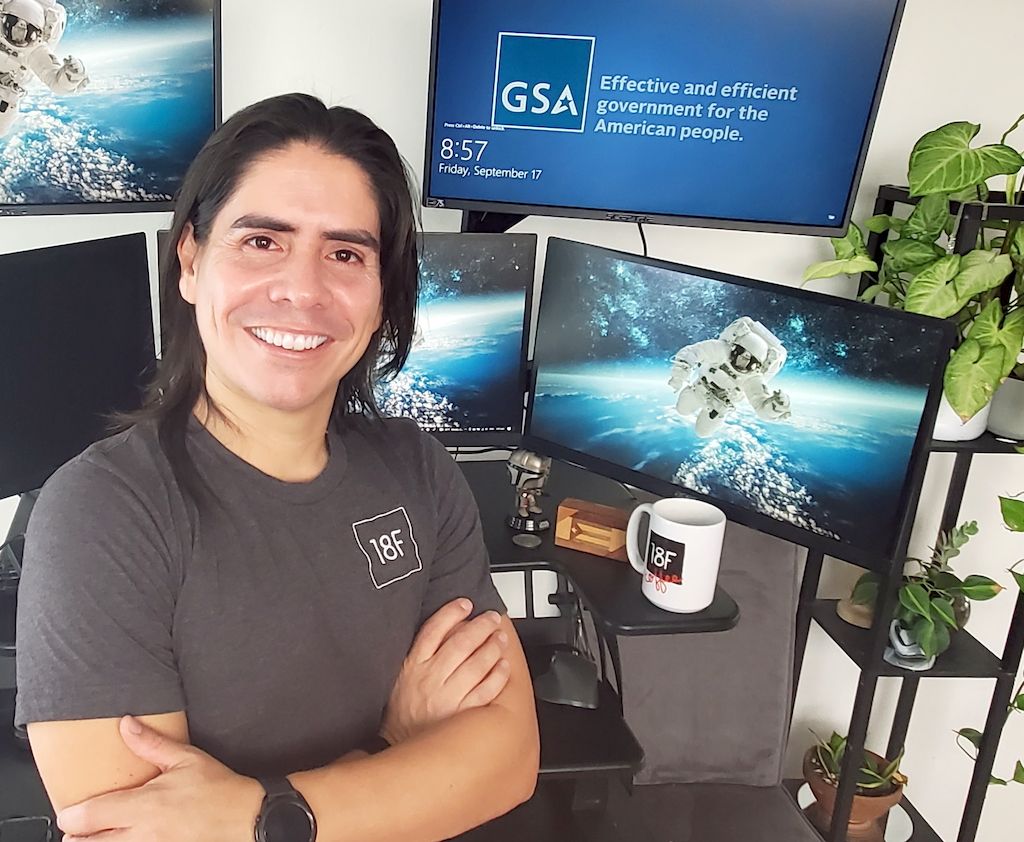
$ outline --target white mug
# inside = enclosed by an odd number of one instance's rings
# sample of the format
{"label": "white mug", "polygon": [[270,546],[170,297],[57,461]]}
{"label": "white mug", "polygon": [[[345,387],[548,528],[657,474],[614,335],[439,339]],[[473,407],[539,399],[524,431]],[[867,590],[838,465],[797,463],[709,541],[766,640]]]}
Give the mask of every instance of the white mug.
{"label": "white mug", "polygon": [[[643,576],[641,589],[646,599],[662,609],[678,613],[693,613],[707,608],[713,602],[727,517],[720,509],[708,503],[690,499],[666,498],[651,504],[643,503],[631,512],[626,531],[626,551],[632,567]],[[651,517],[645,552],[641,550],[639,540],[640,517],[645,512]]]}

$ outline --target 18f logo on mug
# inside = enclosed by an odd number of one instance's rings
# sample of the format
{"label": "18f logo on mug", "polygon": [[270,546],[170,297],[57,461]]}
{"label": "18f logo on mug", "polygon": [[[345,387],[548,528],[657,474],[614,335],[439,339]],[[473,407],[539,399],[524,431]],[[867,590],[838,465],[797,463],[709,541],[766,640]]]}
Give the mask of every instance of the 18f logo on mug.
{"label": "18f logo on mug", "polygon": [[595,37],[551,35],[499,32],[492,114],[492,126],[499,127],[582,133],[584,129],[595,42]]}

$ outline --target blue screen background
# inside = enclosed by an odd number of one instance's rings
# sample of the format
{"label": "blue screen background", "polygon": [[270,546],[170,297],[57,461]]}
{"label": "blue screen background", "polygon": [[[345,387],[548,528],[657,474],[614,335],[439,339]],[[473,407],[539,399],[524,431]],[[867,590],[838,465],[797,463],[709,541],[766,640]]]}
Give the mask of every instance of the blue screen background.
{"label": "blue screen background", "polygon": [[[753,0],[594,0],[551,3],[546,0],[442,0],[439,10],[433,132],[425,192],[428,197],[823,226],[842,224],[897,7],[897,0],[783,0],[769,4]],[[596,37],[584,133],[491,128],[499,31]],[[742,135],[742,141],[711,141],[595,132],[599,99],[705,105],[704,118],[611,113],[605,120],[654,123],[699,128],[728,126]],[[681,82],[744,82],[799,89],[794,102],[600,90],[601,76],[616,74]],[[770,111],[767,121],[708,118],[705,110],[712,100],[725,107],[751,105]],[[479,177],[473,166],[529,171],[529,178]],[[446,161],[468,167],[468,173],[439,171],[444,142],[451,139],[457,154]],[[465,162],[459,155],[462,140],[489,141],[481,155]]]}

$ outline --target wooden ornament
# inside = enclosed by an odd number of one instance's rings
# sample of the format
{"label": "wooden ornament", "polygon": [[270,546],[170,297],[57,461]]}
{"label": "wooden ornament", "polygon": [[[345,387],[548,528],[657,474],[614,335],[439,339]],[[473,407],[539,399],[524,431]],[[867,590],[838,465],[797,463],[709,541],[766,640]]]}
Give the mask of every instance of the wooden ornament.
{"label": "wooden ornament", "polygon": [[630,513],[618,508],[574,498],[566,498],[558,506],[554,541],[556,545],[602,557],[628,562],[625,546],[626,528]]}

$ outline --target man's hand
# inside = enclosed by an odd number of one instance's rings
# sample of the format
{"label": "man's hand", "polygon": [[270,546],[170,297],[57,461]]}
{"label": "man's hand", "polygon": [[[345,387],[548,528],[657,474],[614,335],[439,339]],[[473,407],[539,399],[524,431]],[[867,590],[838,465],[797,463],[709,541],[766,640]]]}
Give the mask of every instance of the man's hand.
{"label": "man's hand", "polygon": [[100,795],[60,811],[56,819],[66,842],[85,842],[94,835],[119,842],[251,842],[264,791],[259,781],[239,775],[199,749],[164,737],[132,717],[124,717],[120,723],[120,733],[125,744],[135,755],[159,768],[161,775],[142,786]]}
{"label": "man's hand", "polygon": [[502,658],[508,639],[499,629],[500,616],[494,612],[487,612],[467,621],[472,605],[468,599],[462,598],[447,603],[424,623],[413,642],[391,694],[380,733],[391,743],[397,744],[436,722],[447,718],[460,711],[487,705],[499,695],[507,683],[510,673],[509,663]]}

